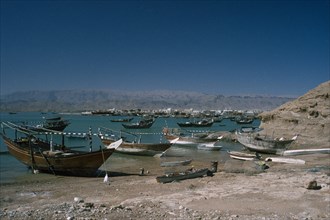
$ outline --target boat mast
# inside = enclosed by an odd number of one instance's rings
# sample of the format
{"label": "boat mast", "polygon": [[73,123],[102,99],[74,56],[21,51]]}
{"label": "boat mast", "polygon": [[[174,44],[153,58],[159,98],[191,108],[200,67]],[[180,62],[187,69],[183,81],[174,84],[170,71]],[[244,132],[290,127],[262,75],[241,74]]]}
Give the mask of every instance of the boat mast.
{"label": "boat mast", "polygon": [[31,142],[31,140],[33,136],[30,134],[28,134],[28,142],[30,150],[31,160],[31,165],[32,173],[34,173],[35,169],[35,165],[34,167],[35,163],[34,156],[33,148]]}
{"label": "boat mast", "polygon": [[88,132],[89,144],[90,152],[92,152],[92,130],[90,126],[89,128],[89,134]]}

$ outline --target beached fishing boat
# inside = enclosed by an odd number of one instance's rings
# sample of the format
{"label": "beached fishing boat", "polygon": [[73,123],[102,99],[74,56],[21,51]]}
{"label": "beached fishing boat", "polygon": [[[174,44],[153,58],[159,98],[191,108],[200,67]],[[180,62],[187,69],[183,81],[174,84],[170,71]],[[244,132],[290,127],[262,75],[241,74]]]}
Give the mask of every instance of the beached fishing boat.
{"label": "beached fishing boat", "polygon": [[268,157],[264,160],[267,162],[273,162],[282,163],[297,164],[305,164],[305,161],[301,159],[290,158],[282,157]]}
{"label": "beached fishing boat", "polygon": [[222,146],[213,144],[208,144],[210,143],[206,144],[205,143],[201,144],[198,144],[197,147],[198,150],[213,151],[217,151],[221,150]]}
{"label": "beached fishing boat", "polygon": [[[103,144],[107,145],[112,143],[119,139],[123,138],[123,144],[122,142],[121,146],[116,149],[116,152],[120,153],[136,155],[150,156],[154,156],[158,154],[162,154],[171,147],[173,143],[169,142],[151,143],[142,143],[141,140],[141,136],[138,136],[128,132],[120,131],[120,132],[107,129],[112,133],[108,134],[102,133],[100,131],[99,136]],[[129,142],[128,139],[132,139],[133,136],[135,138]]]}
{"label": "beached fishing boat", "polygon": [[247,153],[235,151],[227,151],[230,157],[234,159],[242,160],[247,161],[256,160],[260,160],[261,158],[261,157],[258,153],[254,154]]}
{"label": "beached fishing boat", "polygon": [[265,136],[263,137],[257,133],[252,132],[250,133],[246,133],[236,132],[237,140],[246,148],[252,151],[253,151],[272,154],[282,154],[295,139],[297,137],[293,137],[293,138],[288,140],[281,138],[270,138]]}
{"label": "beached fishing boat", "polygon": [[300,155],[317,154],[330,154],[330,148],[318,148],[316,149],[301,149],[291,150],[287,150],[283,152],[283,156],[291,156]]}
{"label": "beached fishing boat", "polygon": [[[123,142],[120,147],[116,148],[116,152],[127,154],[137,155],[150,156],[154,156],[158,154],[162,154],[163,153],[171,147],[172,143],[139,143],[129,142],[123,141]],[[103,144],[107,145],[112,143],[116,141],[115,140],[108,138],[101,138]]]}
{"label": "beached fishing boat", "polygon": [[174,172],[166,174],[162,176],[158,176],[156,177],[156,181],[160,183],[169,183],[175,181],[180,181],[182,180],[196,178],[206,176],[209,171],[209,169],[208,168],[204,168],[202,169],[190,169],[183,172]]}
{"label": "beached fishing boat", "polygon": [[[106,159],[110,157],[116,148],[121,144],[122,140],[119,140],[117,143],[95,151],[79,151],[73,150],[64,145],[58,145],[54,144],[52,138],[48,141],[40,138],[39,135],[55,135],[48,132],[45,133],[32,131],[13,124],[2,123],[3,131],[1,134],[10,154],[22,163],[29,167],[34,171],[49,173],[56,175],[87,176],[96,176],[98,172],[99,167],[104,163]],[[15,138],[11,138],[6,135],[5,128],[10,128],[15,130]]]}
{"label": "beached fishing boat", "polygon": [[174,161],[162,161],[160,164],[161,167],[168,167],[183,166],[189,165],[192,161],[192,159],[186,159],[188,160]]}
{"label": "beached fishing boat", "polygon": [[222,139],[222,136],[216,135],[214,132],[198,133],[182,134],[179,129],[175,128],[169,128],[165,127],[162,132],[164,136],[167,140],[171,142],[171,141],[176,140],[175,143],[176,146],[180,146],[197,147],[198,145],[205,144],[213,144],[213,145],[218,141]]}
{"label": "beached fishing boat", "polygon": [[[154,156],[158,154],[162,154],[163,153],[171,147],[172,143],[138,143],[123,141],[123,142],[120,147],[116,148],[116,152],[120,153],[136,155],[150,156]],[[116,141],[115,140],[108,138],[101,138],[103,144],[107,145],[112,143]]]}

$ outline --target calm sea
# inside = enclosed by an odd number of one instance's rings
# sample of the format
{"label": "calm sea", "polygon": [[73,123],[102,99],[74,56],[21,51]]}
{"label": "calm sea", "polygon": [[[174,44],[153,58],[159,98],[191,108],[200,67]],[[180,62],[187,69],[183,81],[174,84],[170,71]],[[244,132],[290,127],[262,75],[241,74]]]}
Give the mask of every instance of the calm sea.
{"label": "calm sea", "polygon": [[[113,116],[91,115],[85,116],[78,114],[59,114],[49,113],[45,114],[38,112],[18,113],[14,114],[4,113],[0,113],[1,122],[9,121],[15,123],[19,123],[23,122],[31,124],[36,124],[41,123],[44,117],[53,117],[59,115],[64,118],[70,120],[71,124],[63,131],[69,133],[87,133],[90,127],[94,134],[98,132],[98,128],[102,127],[117,130],[125,130],[122,126],[121,123],[109,121],[115,118],[122,118],[119,116]],[[217,144],[224,147],[219,151],[208,151],[198,150],[194,148],[172,146],[167,152],[167,157],[172,157],[189,158],[200,161],[210,161],[214,160],[223,161],[228,157],[226,150],[239,150],[243,148],[241,144],[235,143],[222,142]],[[9,154],[6,146],[1,137],[0,144],[0,183],[12,182],[16,179],[31,175],[31,171],[24,165]],[[141,136],[141,141],[148,143],[164,141],[161,132],[163,127],[167,126],[171,128],[179,128],[176,122],[183,122],[188,120],[183,118],[157,118],[154,124],[150,129],[132,130],[126,130]],[[111,160],[110,170],[119,168],[124,169],[127,167],[151,167],[160,161],[152,157],[137,156],[118,154],[113,154],[110,158]],[[221,123],[213,123],[212,127],[196,129],[187,129],[194,131],[230,131],[240,127],[236,123],[228,119],[224,119]],[[89,145],[87,140],[75,139],[70,139],[66,140],[68,145],[87,151]],[[102,144],[97,136],[93,136],[93,148],[97,149]],[[260,120],[255,120],[251,126],[259,126]],[[133,122],[139,121],[139,117],[134,117]]]}

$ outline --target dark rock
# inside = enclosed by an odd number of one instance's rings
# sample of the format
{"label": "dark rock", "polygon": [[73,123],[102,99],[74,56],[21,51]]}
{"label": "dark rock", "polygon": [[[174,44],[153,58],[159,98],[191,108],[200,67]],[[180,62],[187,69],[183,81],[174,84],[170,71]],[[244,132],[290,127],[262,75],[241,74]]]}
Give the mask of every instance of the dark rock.
{"label": "dark rock", "polygon": [[322,187],[317,184],[317,181],[314,180],[310,182],[309,183],[307,187],[307,189],[312,190],[318,190],[322,188]]}

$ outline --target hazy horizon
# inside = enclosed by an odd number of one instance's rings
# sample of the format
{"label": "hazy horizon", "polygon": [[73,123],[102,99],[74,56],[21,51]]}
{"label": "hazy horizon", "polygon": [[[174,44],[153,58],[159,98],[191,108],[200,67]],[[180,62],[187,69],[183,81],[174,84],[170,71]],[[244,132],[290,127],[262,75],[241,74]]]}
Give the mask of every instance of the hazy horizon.
{"label": "hazy horizon", "polygon": [[264,97],[273,97],[294,98],[298,98],[298,97],[303,95],[309,91],[310,90],[307,91],[303,94],[297,96],[291,95],[281,95],[261,94],[253,94],[249,93],[243,94],[227,94],[211,93],[195,91],[174,90],[165,90],[167,89],[159,90],[141,90],[129,91],[125,90],[97,89],[65,89],[59,90],[53,89],[49,90],[45,89],[39,89],[37,90],[36,90],[14,91],[9,93],[1,94],[2,98],[4,96],[8,96],[19,93],[40,92],[46,92],[44,93],[51,92],[56,92],[77,91],[95,92],[124,93],[130,94],[145,93],[159,93],[163,92],[178,93],[193,93],[211,95],[216,95],[228,97],[233,96],[238,96],[245,97],[243,96],[255,97],[259,97],[257,96]]}

